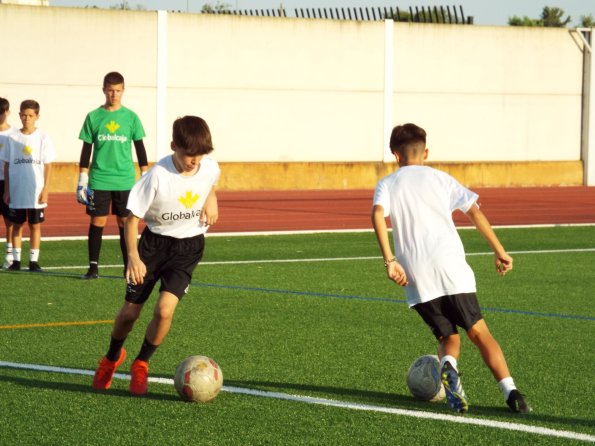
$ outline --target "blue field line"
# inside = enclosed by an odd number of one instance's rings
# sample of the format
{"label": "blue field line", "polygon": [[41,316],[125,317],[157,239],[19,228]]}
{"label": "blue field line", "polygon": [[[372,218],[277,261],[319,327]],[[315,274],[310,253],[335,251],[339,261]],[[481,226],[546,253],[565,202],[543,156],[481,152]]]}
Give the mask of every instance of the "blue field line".
{"label": "blue field line", "polygon": [[[298,296],[303,296],[327,298],[367,301],[384,302],[402,304],[408,303],[403,299],[395,299],[387,297],[368,297],[356,295],[347,295],[327,293],[301,291],[270,288],[251,287],[238,285],[228,285],[205,283],[191,283],[191,287],[197,287],[223,289],[233,290],[247,292],[255,292],[271,294],[280,294]],[[590,321],[595,321],[595,317],[579,315],[571,315],[551,313],[543,313],[525,310],[506,309],[487,307],[481,307],[481,311],[500,313],[516,314],[523,315],[540,317]],[[43,271],[45,272],[33,274],[40,275],[70,277],[80,278],[80,275],[75,275],[71,273],[66,273],[54,271]],[[99,280],[103,279],[118,280],[123,281],[123,276],[102,275]],[[32,274],[24,271],[16,272],[0,271],[0,273],[11,274]]]}
{"label": "blue field line", "polygon": [[246,291],[266,293],[296,295],[300,296],[321,297],[344,299],[349,299],[367,301],[376,301],[396,303],[407,303],[406,300],[393,299],[386,297],[368,297],[353,295],[346,295],[326,293],[313,292],[289,290],[267,288],[251,287],[232,285],[209,284],[205,283],[192,283],[191,286],[198,287],[205,287],[236,290],[241,291]]}
{"label": "blue field line", "polygon": [[[408,301],[401,299],[394,299],[386,297],[368,297],[353,295],[345,295],[326,293],[311,292],[290,290],[252,287],[232,285],[228,285],[201,283],[192,283],[191,286],[196,287],[227,289],[250,292],[256,292],[276,294],[330,298],[358,300],[365,301],[375,301],[404,304]],[[567,319],[595,321],[595,317],[584,316],[580,315],[570,315],[550,313],[542,313],[523,310],[505,309],[486,307],[481,307],[482,311],[525,315],[541,317]]]}

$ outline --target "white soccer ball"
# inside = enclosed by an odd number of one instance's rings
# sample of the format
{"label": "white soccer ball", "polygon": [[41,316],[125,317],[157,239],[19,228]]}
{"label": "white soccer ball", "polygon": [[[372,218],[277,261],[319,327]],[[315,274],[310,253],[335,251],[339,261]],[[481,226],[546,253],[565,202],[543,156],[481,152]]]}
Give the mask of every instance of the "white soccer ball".
{"label": "white soccer ball", "polygon": [[425,355],[416,359],[409,368],[407,375],[407,384],[410,391],[414,397],[421,400],[434,402],[439,401],[445,398],[445,390],[441,380],[441,374],[438,356],[434,355]]}
{"label": "white soccer ball", "polygon": [[220,367],[214,360],[208,357],[199,355],[197,356],[191,356],[182,361],[177,367],[175,372],[174,383],[176,390],[182,399],[186,401],[191,401],[204,403],[212,400],[217,396],[223,385],[223,375]]}

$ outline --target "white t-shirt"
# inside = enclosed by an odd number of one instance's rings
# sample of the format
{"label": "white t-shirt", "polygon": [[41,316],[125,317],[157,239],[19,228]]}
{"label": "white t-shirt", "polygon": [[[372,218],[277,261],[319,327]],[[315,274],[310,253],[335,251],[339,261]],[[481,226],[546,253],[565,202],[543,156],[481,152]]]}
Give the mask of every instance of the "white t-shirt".
{"label": "white t-shirt", "polygon": [[217,182],[220,174],[220,170],[217,162],[206,156],[202,158],[198,172],[192,176],[185,176],[178,172],[173,163],[173,156],[171,155],[162,159],[137,181],[130,192],[127,207],[136,217],[143,218],[147,226],[153,233],[176,238],[187,238],[206,233],[208,226],[199,222],[202,208],[210,191]]}
{"label": "white t-shirt", "polygon": [[382,179],[376,187],[373,203],[384,208],[385,216],[390,216],[393,233],[395,256],[406,272],[409,282],[405,289],[409,306],[428,301],[446,295],[475,292],[476,286],[474,274],[465,259],[464,248],[455,227],[452,217],[452,212],[457,209],[466,212],[476,203],[478,195],[464,187],[448,174],[426,166],[414,165],[399,168],[396,172]]}
{"label": "white t-shirt", "polygon": [[0,158],[4,161],[9,163],[10,187],[9,193],[10,197],[9,207],[15,209],[39,209],[47,207],[47,203],[41,204],[37,202],[44,186],[44,166],[52,162],[55,158],[55,148],[50,138],[37,128],[31,135],[24,134],[20,131],[16,131],[5,140],[6,146],[0,153]]}
{"label": "white t-shirt", "polygon": [[[0,131],[0,153],[6,145],[6,138],[9,137],[14,132],[18,131],[16,128],[11,126],[7,129],[2,131]],[[0,156],[0,181],[4,181],[4,166],[5,162],[1,159],[1,153]]]}

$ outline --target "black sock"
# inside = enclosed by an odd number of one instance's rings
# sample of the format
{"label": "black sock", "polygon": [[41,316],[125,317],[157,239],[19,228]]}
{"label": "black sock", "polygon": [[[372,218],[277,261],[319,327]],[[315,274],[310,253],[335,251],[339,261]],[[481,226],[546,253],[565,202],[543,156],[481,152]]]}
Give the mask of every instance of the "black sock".
{"label": "black sock", "polygon": [[126,338],[125,338],[121,340],[115,339],[112,335],[110,342],[109,349],[106,355],[107,359],[111,361],[116,361],[119,359],[121,350]]}
{"label": "black sock", "polygon": [[128,260],[126,243],[124,231],[124,228],[119,227],[120,246],[122,254],[124,266],[124,271],[126,271],[127,265],[127,260]]}
{"label": "black sock", "polygon": [[99,261],[99,257],[102,243],[102,239],[103,227],[95,226],[91,224],[89,227],[88,238],[88,245],[89,261],[90,265],[97,265]]}
{"label": "black sock", "polygon": [[158,347],[157,345],[154,345],[148,342],[146,338],[145,338],[140,351],[136,359],[148,362],[150,358]]}

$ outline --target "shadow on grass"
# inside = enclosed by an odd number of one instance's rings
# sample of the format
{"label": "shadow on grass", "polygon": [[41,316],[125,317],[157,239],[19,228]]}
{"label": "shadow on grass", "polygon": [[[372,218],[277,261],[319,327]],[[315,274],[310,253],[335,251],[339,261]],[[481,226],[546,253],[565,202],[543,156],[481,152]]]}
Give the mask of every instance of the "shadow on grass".
{"label": "shadow on grass", "polygon": [[[434,403],[419,401],[410,396],[384,392],[351,389],[328,386],[320,386],[309,384],[285,383],[266,381],[240,380],[226,380],[223,385],[270,392],[285,392],[292,395],[306,396],[330,399],[347,403],[373,405],[384,407],[446,414],[450,415],[454,414],[448,407],[445,401]],[[134,397],[126,389],[114,388],[103,391],[96,391],[91,388],[91,379],[85,384],[68,383],[6,375],[0,370],[0,383],[4,382],[18,385],[32,389],[43,389],[59,391],[101,395],[122,398],[134,398],[158,401],[172,401],[184,403],[175,392],[161,393],[156,392],[157,383],[150,386],[148,394],[142,397]],[[536,423],[551,424],[557,424],[554,428],[571,429],[581,427],[592,429],[593,424],[592,420],[552,416],[536,412],[524,415],[511,413],[506,406],[498,407],[474,405],[471,403],[469,413],[460,416],[496,418],[500,420],[504,418],[506,422],[530,424]]]}
{"label": "shadow on grass", "polygon": [[118,397],[146,399],[161,401],[176,401],[183,402],[177,395],[175,391],[171,393],[156,393],[151,387],[148,394],[142,397],[134,397],[126,389],[116,388],[112,388],[108,390],[97,391],[91,388],[91,377],[89,376],[88,384],[82,384],[63,382],[57,382],[48,380],[36,379],[31,379],[18,376],[9,376],[2,374],[0,369],[0,382],[6,382],[32,389],[43,389],[67,392],[85,393]]}
{"label": "shadow on grass", "polygon": [[[393,408],[456,415],[448,406],[445,400],[438,402],[428,402],[420,401],[408,395],[325,386],[319,386],[307,384],[284,383],[265,381],[237,380],[226,380],[223,385],[247,388],[264,391],[278,392],[283,391],[290,394],[332,399],[355,404],[365,404]],[[572,429],[578,427],[594,428],[593,420],[551,416],[534,411],[529,414],[512,413],[504,403],[500,407],[476,405],[470,400],[470,408],[466,415],[460,416],[497,418],[501,421],[516,423],[532,424],[537,422],[542,423],[554,423],[564,429]]]}

